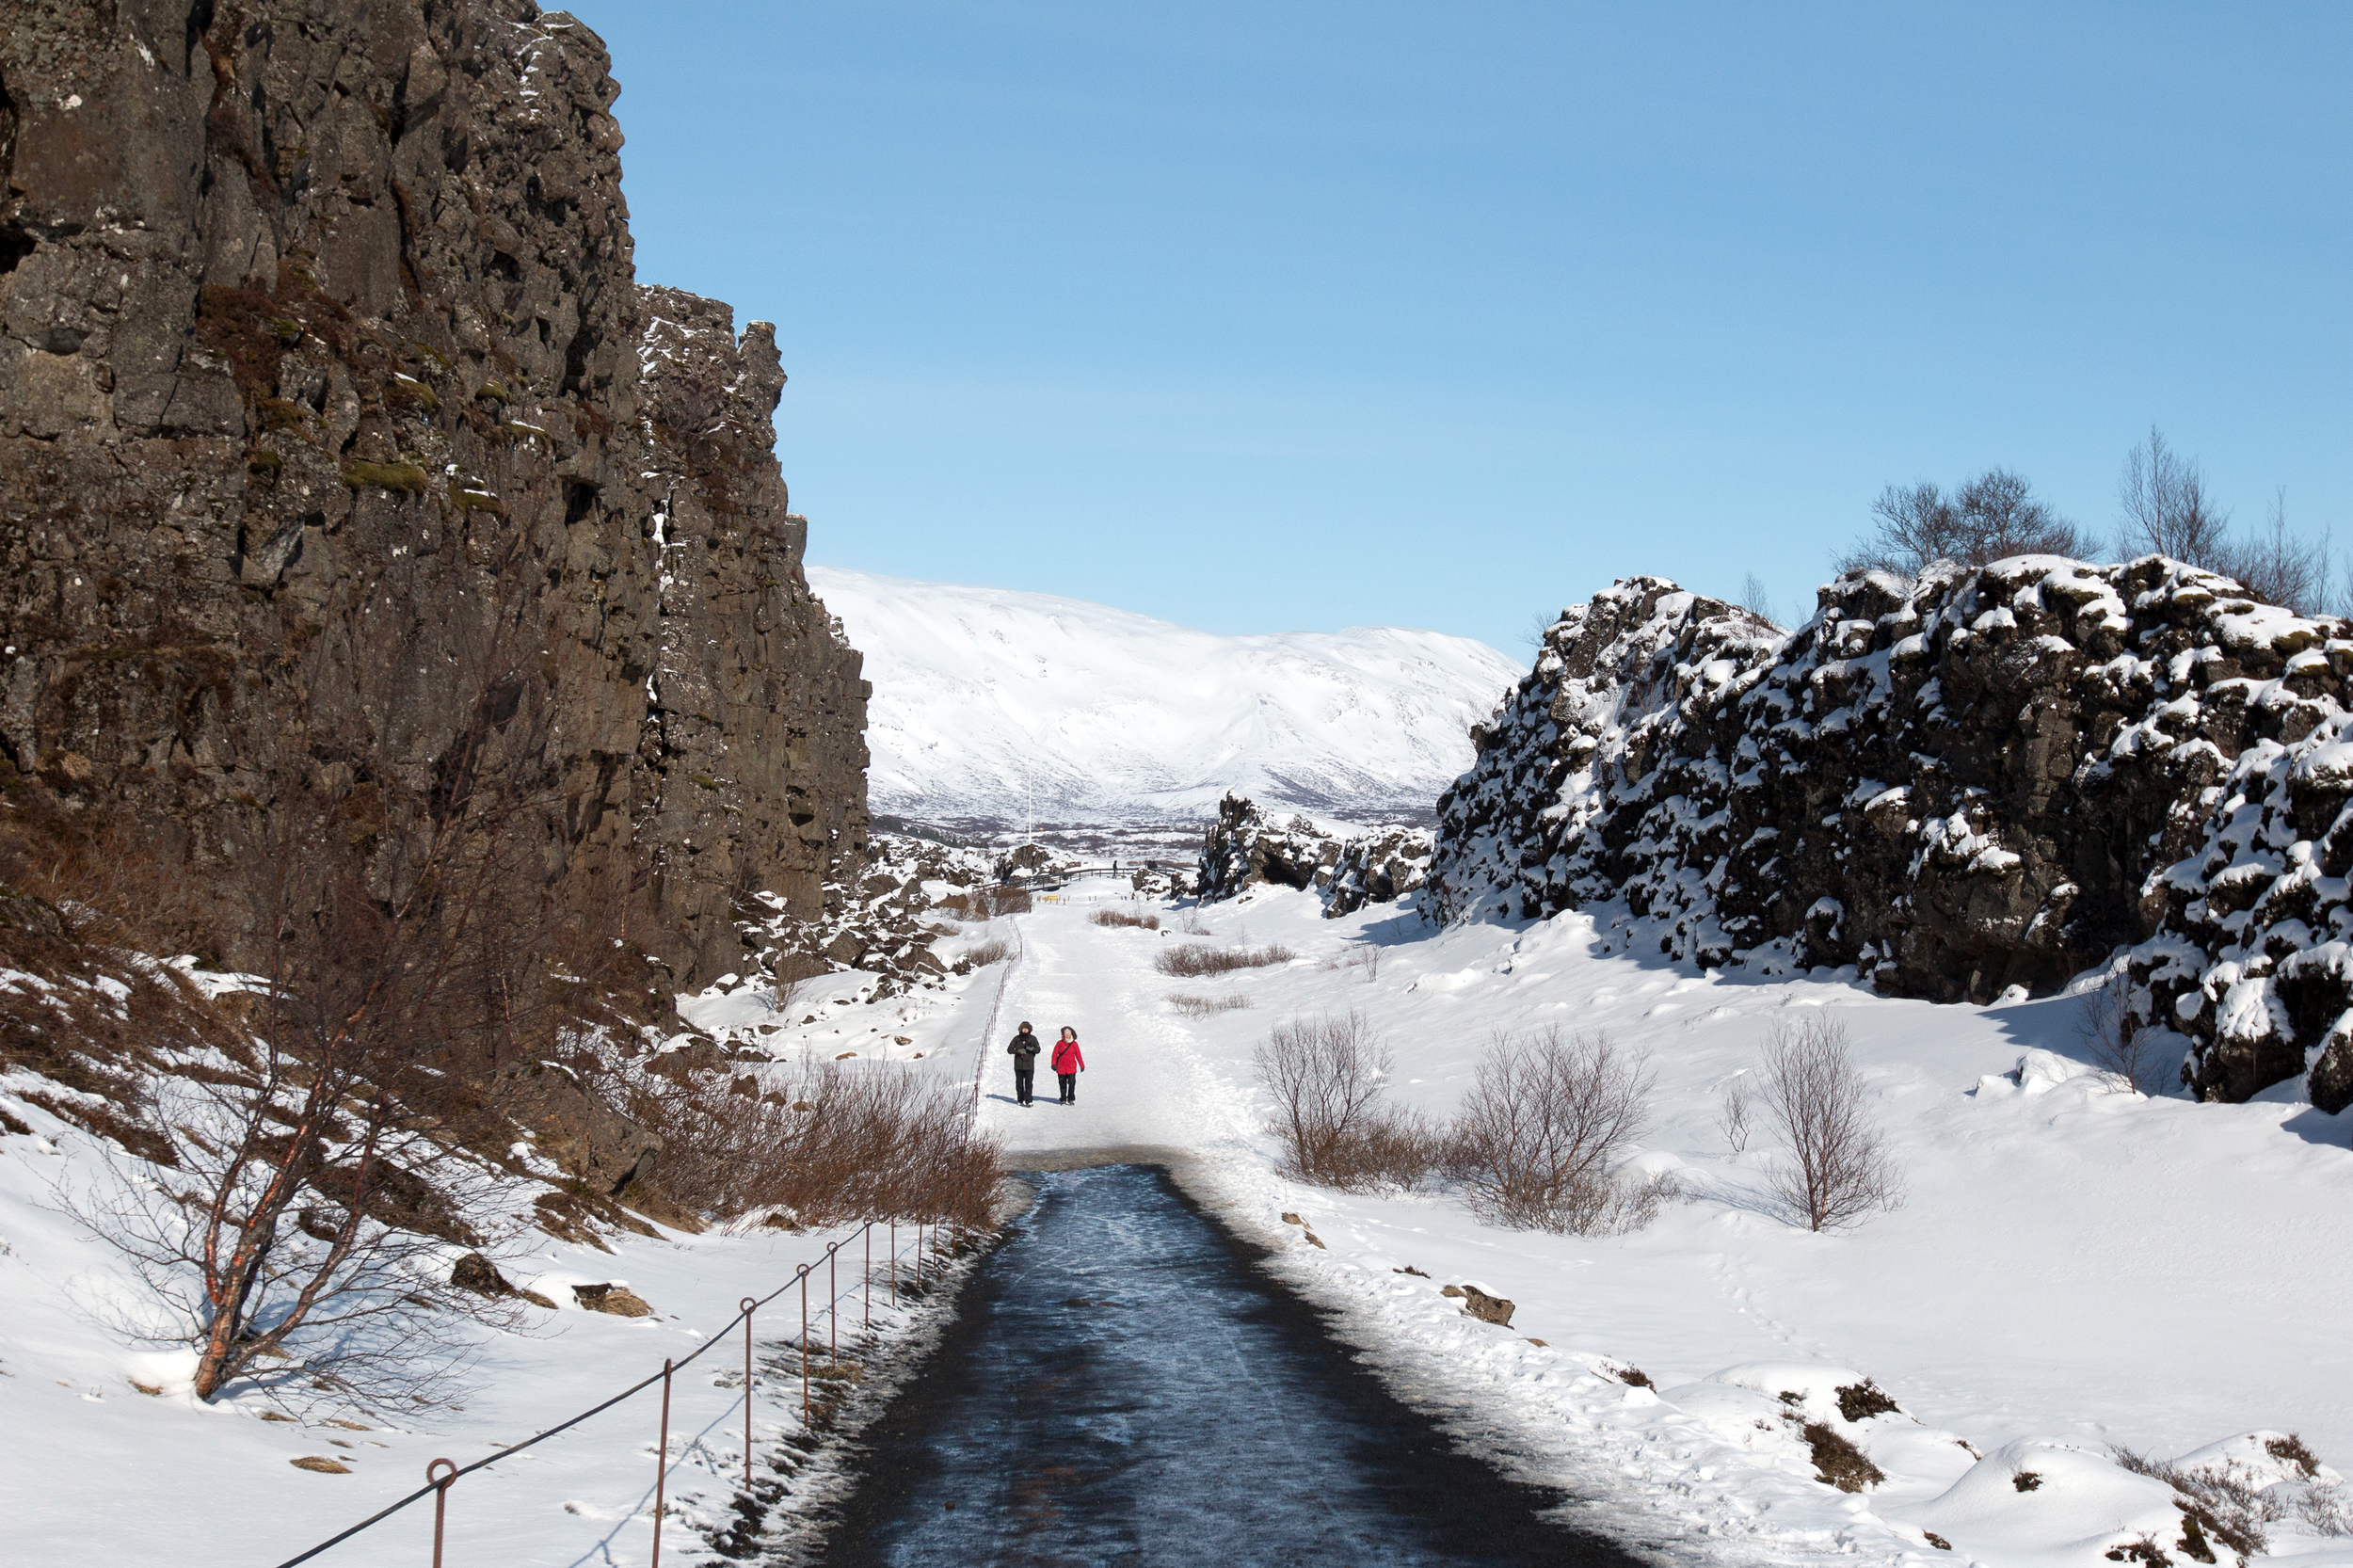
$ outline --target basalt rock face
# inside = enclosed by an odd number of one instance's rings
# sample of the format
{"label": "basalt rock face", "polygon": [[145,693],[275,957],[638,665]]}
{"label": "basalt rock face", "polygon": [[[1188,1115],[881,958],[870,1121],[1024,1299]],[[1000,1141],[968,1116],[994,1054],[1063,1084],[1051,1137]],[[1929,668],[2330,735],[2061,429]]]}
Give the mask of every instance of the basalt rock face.
{"label": "basalt rock face", "polygon": [[552,697],[541,760],[551,797],[543,870],[557,902],[662,959],[681,983],[741,966],[758,890],[813,917],[865,850],[864,697],[858,657],[807,586],[769,423],[785,380],[770,327],[735,330],[727,306],[634,282],[606,51],[584,25],[522,0],[206,0],[171,6],[56,0],[11,8],[0,35],[0,745],[15,773],[80,809],[120,809],[162,833],[199,878],[293,792],[329,784],[429,796],[462,724],[483,648],[513,645]]}
{"label": "basalt rock face", "polygon": [[2030,556],[1972,571],[1941,566],[1916,582],[1855,575],[1822,589],[1817,617],[1792,633],[1655,578],[1624,580],[1552,627],[1532,672],[1476,736],[1478,762],[1443,798],[1432,901],[1445,918],[1540,917],[1580,906],[1606,913],[1607,938],[1718,966],[1852,966],[1884,993],[1988,1002],[2013,985],[2045,993],[2106,962],[2123,976],[2136,1019],[2189,1036],[2188,1081],[2205,1096],[2235,1098],[2310,1068],[2313,1097],[2330,1109],[2353,1100],[2353,920],[2345,876],[2353,867],[2353,747],[2345,744],[2353,654],[2345,625],[2256,604],[2227,580],[2156,557],[2107,568]]}
{"label": "basalt rock face", "polygon": [[1350,914],[1370,903],[1393,902],[1421,888],[1432,855],[1432,837],[1422,829],[1395,825],[1345,834],[1332,833],[1303,815],[1272,820],[1252,800],[1229,794],[1222,799],[1218,817],[1207,832],[1199,866],[1199,897],[1204,904],[1232,898],[1261,883],[1318,892],[1327,919]]}

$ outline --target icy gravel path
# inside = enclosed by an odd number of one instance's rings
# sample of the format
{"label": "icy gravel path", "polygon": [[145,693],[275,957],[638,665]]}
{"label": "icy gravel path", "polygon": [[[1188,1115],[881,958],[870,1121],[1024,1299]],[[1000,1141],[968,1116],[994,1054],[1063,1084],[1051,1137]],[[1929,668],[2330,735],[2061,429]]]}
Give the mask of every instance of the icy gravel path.
{"label": "icy gravel path", "polygon": [[999,1564],[1632,1564],[1617,1548],[1539,1519],[1552,1495],[1502,1480],[1388,1396],[1298,1299],[1273,1286],[1157,1171],[1111,1165],[1042,1176],[1039,1201],[981,1273],[931,1375],[917,1381],[865,1439],[868,1466],[824,1561],[836,1565]]}

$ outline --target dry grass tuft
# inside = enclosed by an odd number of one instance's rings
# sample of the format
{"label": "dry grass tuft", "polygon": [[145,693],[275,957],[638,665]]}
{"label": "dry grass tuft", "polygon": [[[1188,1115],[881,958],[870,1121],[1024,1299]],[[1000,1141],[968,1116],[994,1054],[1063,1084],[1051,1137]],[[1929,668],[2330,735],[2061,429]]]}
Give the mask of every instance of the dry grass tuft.
{"label": "dry grass tuft", "polygon": [[1143,929],[1157,931],[1161,924],[1158,914],[1138,914],[1107,908],[1096,910],[1090,920],[1098,926]]}
{"label": "dry grass tuft", "polygon": [[1199,1018],[1228,1011],[1248,1010],[1254,1006],[1248,995],[1237,993],[1220,997],[1194,996],[1172,993],[1166,999],[1179,1016]]}
{"label": "dry grass tuft", "polygon": [[1289,962],[1295,956],[1288,947],[1273,943],[1260,947],[1216,948],[1204,943],[1189,943],[1166,950],[1156,956],[1155,965],[1159,971],[1181,978],[1196,978]]}
{"label": "dry grass tuft", "polygon": [[1885,1474],[1856,1447],[1826,1424],[1807,1423],[1801,1432],[1809,1447],[1818,1479],[1844,1492],[1856,1493],[1885,1481]]}

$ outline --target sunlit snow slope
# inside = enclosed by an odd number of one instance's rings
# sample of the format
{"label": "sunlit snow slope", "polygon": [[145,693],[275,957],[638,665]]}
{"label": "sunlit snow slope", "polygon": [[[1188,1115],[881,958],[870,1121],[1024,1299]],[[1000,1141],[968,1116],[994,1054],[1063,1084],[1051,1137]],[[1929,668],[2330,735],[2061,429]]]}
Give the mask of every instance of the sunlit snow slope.
{"label": "sunlit snow slope", "polygon": [[1262,802],[1351,817],[1428,815],[1439,792],[1471,762],[1468,730],[1523,672],[1514,662],[1476,640],[1398,628],[1223,637],[1088,602],[1036,594],[899,580],[848,570],[810,568],[809,580],[866,657],[873,809],[933,820],[1022,820],[1032,787],[1040,822],[1162,822],[1202,815],[1229,788]]}

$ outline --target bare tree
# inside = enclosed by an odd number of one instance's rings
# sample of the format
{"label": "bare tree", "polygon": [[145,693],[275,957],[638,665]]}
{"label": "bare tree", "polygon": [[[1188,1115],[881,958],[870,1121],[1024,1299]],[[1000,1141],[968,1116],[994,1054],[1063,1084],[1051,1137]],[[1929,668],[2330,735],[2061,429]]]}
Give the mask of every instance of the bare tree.
{"label": "bare tree", "polygon": [[1745,575],[1738,603],[1753,616],[1769,624],[1779,625],[1769,591],[1760,576],[1753,570]]}
{"label": "bare tree", "polygon": [[2221,569],[2217,563],[2228,546],[2229,513],[2214,504],[2205,488],[2198,460],[2182,456],[2171,448],[2159,429],[2153,424],[2146,440],[2129,452],[2119,485],[2121,536],[2120,549],[2126,555],[2155,553],[2211,569]]}
{"label": "bare tree", "polygon": [[1933,561],[1948,559],[1972,568],[2012,555],[2042,553],[2082,558],[2097,548],[2081,531],[2032,494],[2030,483],[2012,471],[1994,467],[1967,481],[1949,496],[1934,484],[1923,480],[1909,487],[1888,486],[1871,507],[1878,520],[1873,533],[1839,560],[1839,570],[1880,569],[1915,578]]}
{"label": "bare tree", "polygon": [[552,926],[541,887],[547,829],[546,735],[552,706],[537,669],[519,553],[487,578],[472,616],[443,624],[417,661],[437,684],[404,686],[400,673],[315,644],[305,663],[312,777],[289,786],[235,849],[248,943],[260,957],[235,1040],[213,1060],[186,1063],[158,1092],[169,1156],[152,1175],[119,1164],[111,1191],[81,1194],[71,1206],[96,1235],[123,1253],[166,1311],[152,1335],[195,1347],[194,1392],[209,1400],[235,1379],[305,1372],[368,1398],[403,1390],[450,1368],[458,1347],[450,1314],[500,1316],[493,1299],[452,1288],[429,1264],[453,1243],[479,1249],[502,1229],[491,1201],[501,1172],[468,1147],[504,1150],[513,1131],[490,1101],[501,1073],[552,1037],[545,975]]}
{"label": "bare tree", "polygon": [[[2155,552],[2236,580],[2252,599],[2309,616],[2328,613],[2342,589],[2332,579],[2331,549],[2328,534],[2315,540],[2298,536],[2288,525],[2284,488],[2276,491],[2264,526],[2239,537],[2230,532],[2230,513],[2211,499],[2197,459],[2178,455],[2153,424],[2147,439],[2129,452],[2120,482],[2121,548],[2126,555]],[[2341,591],[2353,610],[2353,576]]]}
{"label": "bare tree", "polygon": [[2324,613],[2331,585],[2329,540],[2325,533],[2319,539],[2305,539],[2289,531],[2283,488],[2276,492],[2264,527],[2242,538],[2226,541],[2209,564],[2211,568],[2237,580],[2253,599],[2308,616]]}
{"label": "bare tree", "polygon": [[1603,1032],[1566,1035],[1555,1025],[1530,1036],[1496,1035],[1455,1124],[1450,1166],[1477,1208],[1506,1224],[1579,1234],[1609,1233],[1644,1224],[1665,1194],[1655,1190],[1622,1192],[1613,1177],[1630,1147],[1649,1124],[1648,1097],[1655,1080],[1644,1057],[1621,1051]]}
{"label": "bare tree", "polygon": [[170,1163],[152,1169],[119,1154],[102,1188],[66,1195],[69,1212],[123,1255],[152,1300],[118,1324],[137,1339],[195,1349],[194,1393],[208,1401],[241,1378],[294,1392],[308,1384],[372,1400],[422,1397],[463,1363],[468,1350],[457,1329],[467,1320],[506,1326],[513,1303],[456,1287],[447,1260],[453,1247],[495,1248],[514,1227],[495,1205],[502,1172],[449,1144],[341,1062],[325,1069],[266,1046],[248,1059],[186,1064],[196,1072],[161,1080],[154,1099],[158,1125],[170,1143]]}
{"label": "bare tree", "polygon": [[1768,1124],[1783,1142],[1785,1158],[1773,1170],[1773,1191],[1817,1232],[1855,1223],[1871,1211],[1901,1207],[1904,1182],[1884,1137],[1869,1117],[1867,1087],[1854,1064],[1844,1025],[1817,1012],[1801,1023],[1779,1025],[1765,1050],[1760,1093]]}

